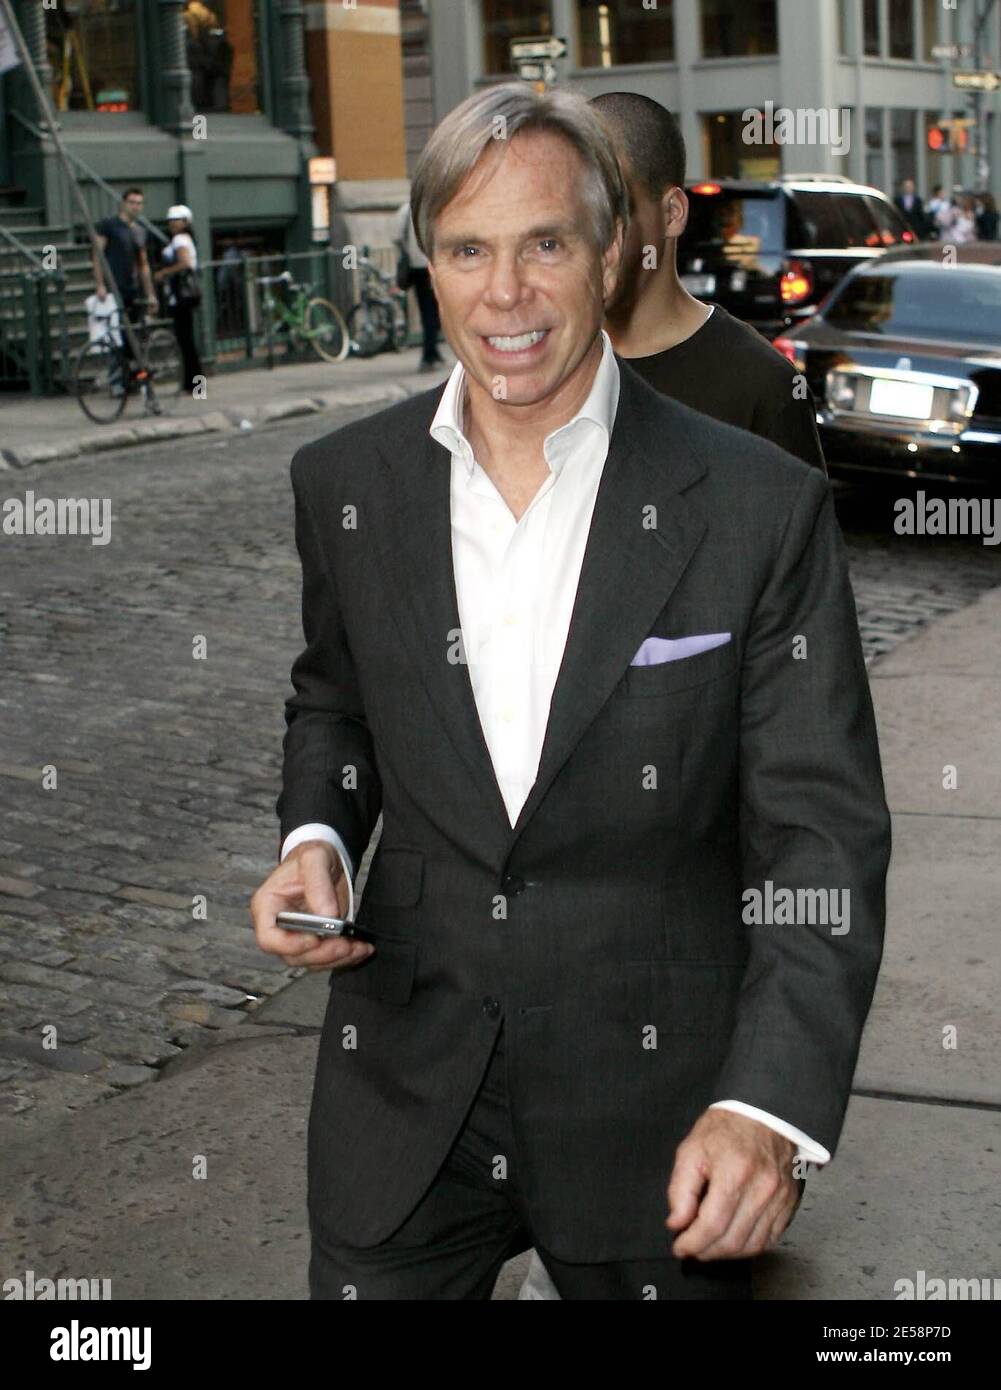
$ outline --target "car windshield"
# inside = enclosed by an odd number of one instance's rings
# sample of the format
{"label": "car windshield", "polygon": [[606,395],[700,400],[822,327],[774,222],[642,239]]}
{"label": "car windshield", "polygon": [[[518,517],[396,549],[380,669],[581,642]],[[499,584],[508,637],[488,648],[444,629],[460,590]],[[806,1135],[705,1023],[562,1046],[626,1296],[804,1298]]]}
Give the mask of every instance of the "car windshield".
{"label": "car windshield", "polygon": [[823,315],[829,323],[843,330],[931,340],[939,339],[1001,345],[1001,270],[970,270],[959,267],[939,267],[905,275],[863,273],[850,277]]}
{"label": "car windshield", "polygon": [[690,215],[684,238],[685,245],[690,249],[705,250],[716,247],[725,257],[738,260],[748,253],[781,253],[784,248],[784,201],[778,192],[750,194],[733,190],[722,189],[715,193],[690,192]]}

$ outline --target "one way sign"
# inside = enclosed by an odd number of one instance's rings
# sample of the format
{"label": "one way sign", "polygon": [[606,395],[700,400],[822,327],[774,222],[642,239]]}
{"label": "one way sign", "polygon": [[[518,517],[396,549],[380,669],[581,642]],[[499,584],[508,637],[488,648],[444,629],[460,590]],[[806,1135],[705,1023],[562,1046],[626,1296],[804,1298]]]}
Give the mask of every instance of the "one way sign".
{"label": "one way sign", "polygon": [[567,44],[562,38],[541,36],[522,40],[510,41],[510,53],[512,61],[516,65],[522,62],[554,61],[565,56],[567,52]]}
{"label": "one way sign", "polygon": [[1001,74],[988,70],[975,70],[973,71],[957,71],[953,73],[953,85],[961,89],[994,92],[1001,86]]}

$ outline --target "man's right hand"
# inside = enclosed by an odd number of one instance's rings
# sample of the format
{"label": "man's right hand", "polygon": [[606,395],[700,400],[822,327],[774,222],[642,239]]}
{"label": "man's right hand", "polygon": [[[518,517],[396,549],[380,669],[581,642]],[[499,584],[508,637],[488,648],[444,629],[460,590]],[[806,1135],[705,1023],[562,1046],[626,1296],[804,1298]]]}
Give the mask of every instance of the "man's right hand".
{"label": "man's right hand", "polygon": [[304,966],[313,969],[344,968],[359,964],[373,953],[374,947],[369,943],[347,937],[321,937],[285,929],[277,925],[276,918],[279,911],[304,911],[314,914],[345,918],[348,910],[348,888],[340,857],[331,845],[321,840],[310,840],[297,845],[282,863],[278,865],[253,896],[250,907],[258,946],[266,952],[278,955],[290,966]]}

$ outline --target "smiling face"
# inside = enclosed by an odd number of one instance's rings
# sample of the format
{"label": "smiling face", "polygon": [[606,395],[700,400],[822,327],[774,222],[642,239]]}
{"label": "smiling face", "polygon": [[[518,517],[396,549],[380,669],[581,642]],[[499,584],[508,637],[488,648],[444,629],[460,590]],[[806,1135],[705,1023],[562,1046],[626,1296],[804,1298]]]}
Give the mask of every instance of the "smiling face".
{"label": "smiling face", "polygon": [[592,212],[582,192],[589,174],[577,150],[560,135],[542,131],[519,133],[489,149],[435,221],[430,269],[445,335],[470,378],[470,390],[477,386],[494,400],[514,406],[530,406],[573,397],[593,366],[605,300],[613,292],[621,245],[621,233],[604,252],[596,248]]}

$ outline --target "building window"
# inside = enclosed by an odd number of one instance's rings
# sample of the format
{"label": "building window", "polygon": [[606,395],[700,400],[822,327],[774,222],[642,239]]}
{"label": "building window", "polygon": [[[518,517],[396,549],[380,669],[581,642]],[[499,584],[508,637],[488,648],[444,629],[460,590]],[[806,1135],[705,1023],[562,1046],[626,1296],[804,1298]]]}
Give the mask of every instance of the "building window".
{"label": "building window", "polygon": [[715,112],[702,115],[704,154],[704,167],[712,178],[771,179],[781,174],[781,148],[774,142],[751,144],[744,138],[747,125],[742,112]]}
{"label": "building window", "polygon": [[883,135],[883,108],[869,106],[866,110],[865,136],[866,158],[866,169],[865,178],[868,185],[882,189],[885,183],[885,155]]}
{"label": "building window", "polygon": [[882,51],[880,27],[880,5],[879,0],[863,0],[863,51],[866,56],[880,56]]}
{"label": "building window", "polygon": [[483,70],[487,75],[513,72],[509,48],[511,40],[553,35],[550,3],[533,3],[529,0],[481,0],[483,43]]}
{"label": "building window", "polygon": [[889,0],[889,35],[890,57],[895,59],[913,61],[915,57],[915,25],[914,0]]}
{"label": "building window", "polygon": [[673,0],[663,0],[653,9],[637,5],[634,0],[610,0],[609,4],[596,0],[578,0],[579,63],[583,67],[606,67],[618,64],[673,61],[675,56]]}
{"label": "building window", "polygon": [[893,160],[894,176],[897,184],[908,178],[917,180],[917,164],[915,134],[915,112],[911,110],[898,110],[891,111],[891,144],[893,152]]}
{"label": "building window", "polygon": [[258,56],[259,27],[258,0],[185,0],[183,15],[185,25],[187,62],[191,73],[192,103],[196,113],[222,112],[249,114],[261,111],[260,68]]}
{"label": "building window", "polygon": [[53,103],[57,111],[85,110],[115,113],[132,110],[139,106],[138,23],[135,0],[62,0],[57,7],[44,10],[49,62],[53,72],[52,95]]}
{"label": "building window", "polygon": [[776,0],[701,0],[702,16],[702,42],[703,56],[707,58],[773,55],[778,52],[777,35]]}
{"label": "building window", "polygon": [[941,0],[923,0],[923,54],[926,61],[934,61],[932,50],[939,42],[938,33],[939,15],[942,11]]}

